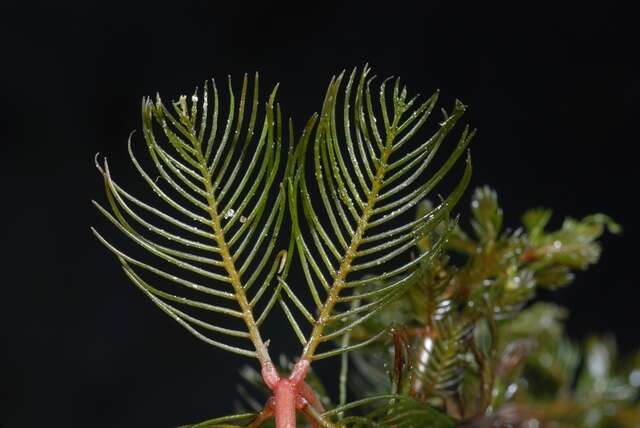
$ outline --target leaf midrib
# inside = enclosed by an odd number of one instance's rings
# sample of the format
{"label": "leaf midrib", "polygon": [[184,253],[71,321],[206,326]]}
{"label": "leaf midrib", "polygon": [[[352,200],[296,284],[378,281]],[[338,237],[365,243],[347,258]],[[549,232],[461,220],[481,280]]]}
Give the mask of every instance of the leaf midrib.
{"label": "leaf midrib", "polygon": [[214,195],[214,191],[210,173],[199,141],[195,140],[194,143],[196,147],[196,156],[202,176],[203,176],[209,215],[211,219],[211,225],[214,232],[214,236],[220,250],[220,254],[222,258],[223,265],[229,276],[230,282],[233,288],[236,300],[241,309],[243,319],[247,327],[250,338],[254,346],[258,360],[263,364],[269,362],[270,358],[265,344],[261,337],[257,324],[253,315],[253,311],[245,293],[239,273],[236,267],[228,245],[226,241],[217,206],[217,202]]}
{"label": "leaf midrib", "polygon": [[386,172],[387,161],[392,151],[392,145],[395,138],[396,119],[387,135],[387,141],[381,154],[367,199],[367,203],[358,221],[358,225],[349,245],[342,260],[337,274],[331,287],[326,301],[322,308],[303,352],[302,359],[312,360],[317,347],[321,342],[323,330],[326,326],[335,306],[338,302],[340,293],[344,287],[346,278],[349,273],[358,248],[362,241],[362,237],[368,225],[369,219],[373,213],[383,181],[384,176]]}

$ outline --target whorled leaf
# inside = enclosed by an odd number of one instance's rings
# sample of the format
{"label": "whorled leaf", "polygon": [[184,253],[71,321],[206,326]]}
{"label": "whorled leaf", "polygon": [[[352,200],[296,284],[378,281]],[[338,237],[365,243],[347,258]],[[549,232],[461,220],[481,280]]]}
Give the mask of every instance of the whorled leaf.
{"label": "whorled leaf", "polygon": [[541,287],[553,289],[566,285],[573,281],[574,275],[572,270],[584,270],[590,265],[596,263],[600,256],[601,248],[597,239],[601,237],[606,228],[610,233],[621,233],[621,227],[610,218],[602,214],[596,214],[587,216],[581,220],[577,220],[570,218],[565,219],[560,230],[545,232],[544,228],[551,216],[551,210],[538,209],[529,211],[523,216],[523,223],[526,229],[528,246],[523,252],[521,259],[534,274],[536,284]]}
{"label": "whorled leaf", "polygon": [[600,245],[595,241],[604,234],[605,228],[611,233],[620,233],[622,228],[608,216],[601,214],[588,215],[581,220],[566,218],[559,230],[547,233],[542,232],[551,212],[538,210],[526,213],[523,220],[529,232],[530,247],[523,256],[526,261],[535,262],[536,269],[553,265],[560,265],[572,269],[584,269],[598,260],[601,252]]}
{"label": "whorled leaf", "polygon": [[[370,69],[366,66],[358,77],[354,69],[342,90],[345,73],[331,80],[315,132],[316,115],[308,122],[296,154],[296,172],[289,184],[289,196],[294,238],[314,307],[307,308],[288,285],[284,284],[289,298],[312,330],[305,336],[293,316],[288,316],[304,347],[303,358],[318,359],[335,355],[366,345],[359,343],[320,353],[315,352],[321,343],[336,340],[373,316],[408,289],[419,275],[418,266],[436,258],[446,241],[447,233],[426,252],[411,260],[407,260],[422,238],[445,218],[462,195],[470,178],[471,166],[467,157],[465,174],[450,195],[437,206],[417,220],[400,222],[402,215],[416,206],[448,173],[465,151],[475,132],[464,129],[457,145],[441,166],[433,171],[427,171],[445,137],[449,134],[464,112],[465,106],[458,102],[430,137],[419,140],[417,145],[410,146],[429,117],[437,101],[437,93],[415,107],[417,98],[408,98],[406,89],[397,78],[390,93],[386,87],[389,79],[382,82],[375,106],[371,91]],[[307,150],[311,140],[312,144],[311,164],[307,162]],[[306,175],[312,171],[315,179],[310,183]],[[318,192],[318,204],[314,204],[313,192]],[[353,308],[352,301],[364,302]],[[371,290],[372,284],[385,284]]]}
{"label": "whorled leaf", "polygon": [[[146,97],[142,103],[143,137],[155,172],[148,172],[135,155],[130,138],[129,154],[136,169],[162,205],[160,209],[128,192],[112,177],[107,161],[97,167],[103,178],[110,210],[94,202],[99,211],[129,239],[147,252],[147,258],[134,258],[112,244],[94,229],[95,235],[118,259],[127,276],[163,311],[198,338],[214,346],[242,355],[263,358],[268,354],[257,328],[276,301],[267,291],[277,276],[287,276],[281,265],[286,258],[285,250],[276,254],[275,245],[286,211],[286,190],[277,184],[282,178],[282,120],[279,106],[275,104],[276,86],[271,93],[263,111],[262,125],[257,125],[260,116],[259,85],[256,73],[252,97],[248,97],[248,79],[245,74],[240,96],[237,102],[229,77],[227,117],[224,127],[219,123],[220,105],[217,86],[213,80],[213,109],[209,105],[209,84],[205,83],[203,93],[196,91],[189,101],[184,95],[168,109],[158,96],[155,102]],[[206,312],[220,315],[215,322],[204,321]],[[231,328],[220,325],[226,318],[241,327]],[[146,259],[155,259],[166,266],[158,265]]]}
{"label": "whorled leaf", "polygon": [[475,189],[471,204],[471,209],[473,216],[471,224],[479,240],[483,242],[496,239],[501,231],[503,215],[502,210],[498,204],[496,191],[486,186]]}
{"label": "whorled leaf", "polygon": [[469,351],[469,344],[472,339],[473,328],[474,324],[468,319],[459,319],[451,313],[443,319],[433,323],[419,339],[414,347],[415,351],[412,374],[413,384],[412,395],[424,398],[432,396],[445,396],[455,391],[460,383],[467,363],[465,356]]}

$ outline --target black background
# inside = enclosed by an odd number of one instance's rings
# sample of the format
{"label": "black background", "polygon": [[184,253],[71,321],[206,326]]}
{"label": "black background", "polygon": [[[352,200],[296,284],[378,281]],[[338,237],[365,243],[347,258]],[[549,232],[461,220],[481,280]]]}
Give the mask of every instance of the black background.
{"label": "black background", "polygon": [[[379,76],[401,75],[412,90],[427,93],[440,87],[446,106],[457,96],[471,107],[465,121],[480,129],[472,148],[475,167],[473,185],[491,184],[498,190],[509,224],[514,225],[525,208],[543,205],[555,208],[556,226],[564,215],[581,216],[602,210],[624,225],[624,235],[604,238],[605,253],[599,266],[579,275],[574,285],[557,293],[555,299],[573,310],[568,329],[576,339],[593,332],[613,331],[626,351],[638,345],[638,287],[637,274],[638,204],[637,118],[640,81],[636,59],[638,38],[636,15],[620,2],[505,3],[481,2],[302,2],[296,6],[243,2],[223,6],[213,0],[110,2],[22,2],[5,0],[0,7],[2,26],[2,110],[0,131],[2,158],[2,285],[0,297],[0,427],[70,426],[173,426],[222,414],[232,408],[237,368],[245,361],[199,343],[149,303],[129,282],[88,230],[91,224],[105,225],[88,201],[102,196],[101,182],[93,167],[93,155],[99,151],[134,178],[126,156],[126,138],[139,124],[140,97],[159,91],[170,99],[210,78],[259,70],[266,86],[282,81],[279,98],[298,125],[317,109],[331,74],[369,62]],[[281,339],[281,349],[296,350]]]}

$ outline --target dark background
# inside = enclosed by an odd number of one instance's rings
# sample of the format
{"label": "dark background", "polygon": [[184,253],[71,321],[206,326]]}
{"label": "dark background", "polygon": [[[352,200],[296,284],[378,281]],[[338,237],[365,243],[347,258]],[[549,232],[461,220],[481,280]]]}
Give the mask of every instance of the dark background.
{"label": "dark background", "polygon": [[173,426],[230,412],[237,369],[245,361],[202,344],[150,304],[144,296],[130,285],[114,261],[88,231],[91,224],[105,225],[88,201],[103,198],[101,181],[93,166],[93,155],[100,151],[123,171],[131,171],[126,155],[126,140],[131,130],[139,128],[140,97],[159,91],[170,99],[210,78],[259,70],[266,87],[282,81],[279,98],[298,125],[317,109],[330,75],[369,62],[379,76],[401,75],[412,90],[427,93],[440,87],[446,106],[457,96],[471,107],[465,121],[480,129],[472,148],[475,167],[473,185],[490,184],[497,189],[506,212],[506,223],[514,225],[525,208],[543,205],[555,208],[557,225],[563,215],[581,216],[602,210],[625,226],[622,237],[604,237],[605,253],[599,265],[579,275],[574,285],[557,293],[556,300],[572,309],[569,330],[577,340],[592,332],[615,332],[624,351],[640,344],[637,331],[639,287],[637,279],[638,205],[637,117],[640,88],[637,59],[637,16],[620,2],[535,2],[513,5],[484,2],[316,2],[285,7],[274,2],[240,2],[222,7],[214,0],[117,2],[23,2],[5,0],[0,7],[2,110],[0,131],[2,158],[2,287],[0,297],[0,427],[70,426]]}

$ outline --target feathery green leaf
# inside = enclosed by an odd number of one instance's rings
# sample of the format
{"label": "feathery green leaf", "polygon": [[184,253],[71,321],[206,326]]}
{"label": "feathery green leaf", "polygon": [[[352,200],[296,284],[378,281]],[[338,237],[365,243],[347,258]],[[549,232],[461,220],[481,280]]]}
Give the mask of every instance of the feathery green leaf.
{"label": "feathery green leaf", "polygon": [[[443,179],[466,149],[474,133],[465,128],[456,147],[440,167],[429,174],[431,178],[422,181],[445,137],[449,134],[466,109],[459,101],[431,137],[421,140],[412,150],[408,145],[427,121],[437,100],[437,93],[419,107],[413,109],[414,99],[407,100],[406,88],[400,89],[400,80],[396,78],[389,102],[386,87],[389,78],[381,84],[376,107],[371,95],[370,69],[366,66],[358,76],[355,70],[350,74],[342,91],[345,73],[331,80],[314,134],[315,116],[311,119],[304,132],[296,153],[296,170],[289,191],[290,208],[295,242],[315,308],[299,310],[309,322],[311,331],[307,337],[303,358],[315,359],[338,354],[353,349],[353,345],[317,354],[316,349],[321,343],[337,339],[374,315],[409,288],[417,276],[414,266],[434,258],[446,239],[444,235],[431,252],[427,252],[412,260],[408,257],[419,241],[447,215],[460,198],[470,178],[471,166],[467,157],[465,174],[450,195],[439,205],[419,219],[398,224],[401,215],[413,208]],[[360,293],[361,287],[393,278],[392,283]],[[312,164],[307,164],[307,146],[312,143]],[[316,205],[310,194],[317,191],[320,203]],[[353,308],[349,302],[361,299],[364,303]],[[308,182],[307,172],[313,172],[315,180]],[[314,319],[309,320],[307,315],[315,313]]]}
{"label": "feathery green leaf", "polygon": [[[279,272],[278,267],[287,256],[287,251],[274,252],[286,211],[286,188],[277,186],[282,152],[282,120],[279,106],[275,105],[276,86],[265,105],[262,127],[256,127],[260,109],[258,75],[254,80],[252,98],[248,96],[249,78],[245,75],[237,105],[230,77],[228,84],[229,92],[228,115],[222,136],[218,135],[219,97],[215,81],[212,120],[208,121],[209,110],[208,83],[204,84],[202,103],[197,89],[191,98],[190,107],[186,96],[182,96],[168,109],[158,95],[155,102],[146,97],[142,104],[143,134],[149,156],[159,176],[154,180],[135,156],[130,138],[129,153],[134,166],[165,207],[157,208],[130,194],[113,179],[106,161],[97,167],[103,177],[110,210],[94,202],[99,211],[127,237],[148,253],[145,258],[133,258],[112,244],[94,229],[95,236],[116,255],[128,277],[161,309],[198,338],[214,346],[243,355],[264,359],[267,353],[259,333],[254,313],[266,291],[278,279],[283,282],[287,272]],[[203,312],[220,314],[213,322],[204,321]],[[217,324],[225,322],[224,318],[241,325],[234,329]],[[255,283],[259,283],[251,300],[247,294]],[[260,318],[264,318],[273,305],[266,304]],[[160,268],[150,260],[155,259],[165,264]]]}

